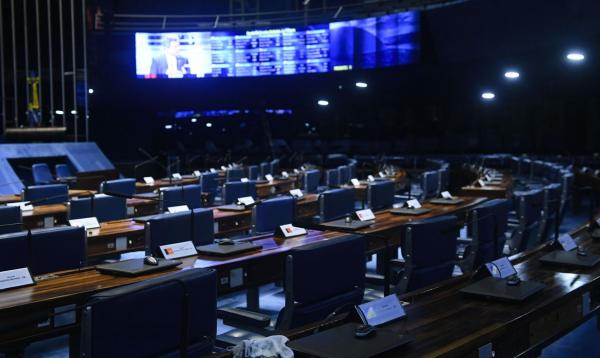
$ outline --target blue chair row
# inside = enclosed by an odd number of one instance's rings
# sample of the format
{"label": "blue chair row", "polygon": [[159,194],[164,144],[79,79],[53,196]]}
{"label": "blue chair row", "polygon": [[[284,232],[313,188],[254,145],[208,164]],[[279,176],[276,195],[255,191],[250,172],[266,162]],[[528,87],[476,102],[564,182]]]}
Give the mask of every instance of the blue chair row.
{"label": "blue chair row", "polygon": [[0,235],[0,271],[28,267],[33,275],[39,275],[54,272],[84,267],[86,263],[86,233],[84,228],[72,227],[57,227],[52,228],[18,232]]}
{"label": "blue chair row", "polygon": [[31,201],[35,205],[44,205],[64,203],[68,201],[69,197],[68,190],[68,186],[65,184],[50,184],[48,185],[42,185],[28,186],[23,189],[21,196],[23,201]]}
{"label": "blue chair row", "polygon": [[114,180],[104,181],[100,183],[99,190],[100,193],[111,193],[123,195],[127,196],[131,196],[135,195],[136,191],[136,180],[133,178],[123,178]]}
{"label": "blue chair row", "polygon": [[252,196],[250,197],[256,198],[256,182],[252,181],[246,182],[228,182],[223,185],[222,193],[223,203],[228,204],[234,203],[238,198]]}
{"label": "blue chair row", "polygon": [[22,213],[20,207],[16,206],[0,206],[0,235],[3,234],[21,231],[23,227],[22,222]]}
{"label": "blue chair row", "polygon": [[[32,175],[34,184],[38,185],[51,184],[54,180],[52,174],[49,167],[46,163],[37,163],[32,165]],[[55,167],[56,178],[61,179],[70,178],[74,176],[70,168],[67,164],[56,164]]]}
{"label": "blue chair row", "polygon": [[69,202],[68,213],[69,219],[78,219],[90,217],[96,217],[99,222],[103,222],[123,219],[128,217],[126,200],[127,199],[103,194],[97,194],[93,196],[74,199]]}
{"label": "blue chair row", "polygon": [[168,207],[186,205],[191,209],[202,207],[202,185],[194,184],[192,185],[179,186],[162,188],[160,190],[160,207],[162,211],[166,211]]}

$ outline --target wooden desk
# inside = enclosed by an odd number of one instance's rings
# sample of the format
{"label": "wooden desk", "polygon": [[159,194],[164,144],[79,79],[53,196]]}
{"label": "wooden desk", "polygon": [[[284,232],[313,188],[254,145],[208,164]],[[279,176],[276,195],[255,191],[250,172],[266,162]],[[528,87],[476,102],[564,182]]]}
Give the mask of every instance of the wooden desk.
{"label": "wooden desk", "polygon": [[275,179],[271,182],[261,183],[257,183],[256,186],[257,198],[265,198],[277,194],[283,194],[288,192],[293,189],[297,188],[297,179],[293,178],[289,178],[285,179]]}
{"label": "wooden desk", "polygon": [[199,178],[193,177],[194,178],[188,177],[184,177],[180,180],[169,180],[168,178],[158,179],[155,180],[154,184],[150,185],[140,182],[136,182],[136,192],[141,193],[150,192],[163,187],[173,186],[177,186],[195,184],[199,184]]}
{"label": "wooden desk", "polygon": [[[253,238],[255,243],[263,246],[262,250],[223,258],[204,256],[191,257],[182,259],[183,264],[176,268],[157,273],[134,277],[122,277],[100,274],[92,268],[62,272],[54,274],[32,286],[0,292],[0,317],[2,324],[0,331],[0,347],[5,347],[25,342],[38,340],[53,336],[71,333],[78,340],[78,323],[58,328],[51,326],[38,327],[37,323],[46,319],[54,307],[72,304],[80,305],[92,294],[108,289],[118,287],[186,269],[197,267],[212,268],[217,271],[218,293],[220,295],[282,279],[285,256],[290,249],[314,242],[339,237],[343,234],[328,232],[310,231],[308,235],[289,239],[276,238],[270,235]],[[235,273],[242,277],[242,282],[231,281],[230,276]]]}
{"label": "wooden desk", "polygon": [[[549,250],[545,244],[531,251],[510,257],[522,279],[544,282],[549,287],[522,303],[507,303],[464,296],[458,290],[475,281],[471,275],[460,277],[411,293],[400,296],[401,300],[410,303],[406,306],[407,318],[386,326],[400,334],[408,332],[417,339],[408,345],[388,353],[384,357],[395,357],[400,355],[404,357],[477,357],[479,349],[490,344],[496,357],[537,356],[541,349],[572,330],[600,310],[600,266],[590,269],[575,269],[564,266],[547,266],[537,260]],[[600,241],[591,239],[583,227],[572,233],[578,236],[578,242],[591,252],[600,253]],[[315,324],[284,334],[292,339],[312,334]],[[337,322],[330,325],[341,324]]]}
{"label": "wooden desk", "polygon": [[[85,190],[75,189],[69,189],[69,196],[70,198],[77,197],[88,197],[94,194],[96,194],[96,191]],[[14,194],[12,195],[0,195],[0,205],[10,203],[23,201],[21,199],[21,195],[19,194]]]}
{"label": "wooden desk", "polygon": [[128,219],[100,223],[100,229],[88,231],[87,246],[87,258],[92,260],[115,255],[115,254],[138,250],[144,250],[145,246],[145,230],[144,225]]}
{"label": "wooden desk", "polygon": [[512,181],[512,177],[509,173],[504,173],[502,181],[500,184],[495,184],[493,185],[487,184],[483,187],[479,186],[476,181],[469,185],[461,188],[461,196],[485,196],[489,198],[512,198],[512,189],[513,185]]}

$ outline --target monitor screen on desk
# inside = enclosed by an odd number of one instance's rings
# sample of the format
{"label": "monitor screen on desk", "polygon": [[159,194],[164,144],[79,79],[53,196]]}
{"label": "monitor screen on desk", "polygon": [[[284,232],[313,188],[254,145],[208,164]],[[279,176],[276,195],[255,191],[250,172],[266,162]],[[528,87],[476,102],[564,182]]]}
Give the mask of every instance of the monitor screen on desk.
{"label": "monitor screen on desk", "polygon": [[392,66],[417,62],[419,55],[419,12],[411,11],[376,17],[291,28],[243,31],[169,32],[135,33],[136,65],[136,76],[143,79],[259,76],[327,72]]}

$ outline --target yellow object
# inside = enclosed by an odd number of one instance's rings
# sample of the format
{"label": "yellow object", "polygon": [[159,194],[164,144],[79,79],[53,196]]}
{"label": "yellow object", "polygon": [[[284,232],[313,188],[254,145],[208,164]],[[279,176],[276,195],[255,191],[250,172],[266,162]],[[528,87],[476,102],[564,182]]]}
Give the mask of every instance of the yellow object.
{"label": "yellow object", "polygon": [[31,110],[40,110],[39,99],[39,88],[40,78],[38,77],[28,77],[27,82],[30,87],[31,95],[31,100],[29,104],[28,102],[28,109]]}

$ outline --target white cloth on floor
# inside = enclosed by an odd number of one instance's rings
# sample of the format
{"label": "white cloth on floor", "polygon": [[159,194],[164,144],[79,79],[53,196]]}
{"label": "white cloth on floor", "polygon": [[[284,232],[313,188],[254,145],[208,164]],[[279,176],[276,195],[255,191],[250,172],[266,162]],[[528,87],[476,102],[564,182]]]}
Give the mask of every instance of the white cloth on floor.
{"label": "white cloth on floor", "polygon": [[294,357],[294,352],[284,344],[290,340],[281,334],[268,337],[248,340],[244,340],[236,345],[233,349],[234,358],[273,357],[290,358]]}

